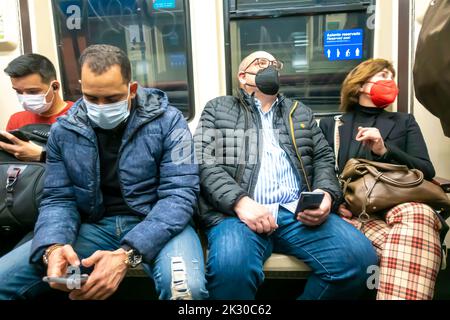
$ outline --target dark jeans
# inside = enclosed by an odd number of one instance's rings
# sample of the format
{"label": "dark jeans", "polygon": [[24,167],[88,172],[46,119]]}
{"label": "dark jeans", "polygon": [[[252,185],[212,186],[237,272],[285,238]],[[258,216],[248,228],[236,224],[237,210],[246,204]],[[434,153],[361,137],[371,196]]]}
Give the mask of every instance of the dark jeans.
{"label": "dark jeans", "polygon": [[[183,231],[168,242],[150,264],[143,264],[144,269],[153,280],[160,299],[173,299],[182,298],[203,299],[209,297],[205,288],[204,265],[202,248],[197,235],[192,227],[188,225]],[[15,249],[0,259],[0,300],[13,299],[31,298],[51,290],[48,284],[43,282],[42,278],[46,272],[42,264],[29,264],[29,259],[31,247],[31,241],[28,242]],[[96,223],[86,223],[81,225],[76,242],[73,247],[80,259],[88,257],[98,250],[105,250],[114,251],[120,247],[120,241],[141,219],[135,216],[115,216],[104,218]],[[176,289],[183,277],[187,286],[181,291]],[[174,277],[175,264],[177,269],[182,268],[184,272],[176,273],[182,277]],[[180,267],[180,258],[184,263],[184,267]]]}
{"label": "dark jeans", "polygon": [[270,236],[260,235],[252,231],[242,222],[237,218],[227,218],[217,225],[207,230],[209,249],[207,265],[207,287],[211,299],[254,299],[258,288],[264,280],[263,265],[272,252],[281,253],[294,256],[302,260],[310,266],[314,273],[309,278],[300,299],[350,299],[360,297],[366,290],[366,282],[369,276],[367,268],[378,263],[378,258],[369,240],[359,231],[336,215],[331,214],[325,223],[317,227],[309,227],[297,221],[292,213],[284,208],[280,208],[277,222],[280,227]]}

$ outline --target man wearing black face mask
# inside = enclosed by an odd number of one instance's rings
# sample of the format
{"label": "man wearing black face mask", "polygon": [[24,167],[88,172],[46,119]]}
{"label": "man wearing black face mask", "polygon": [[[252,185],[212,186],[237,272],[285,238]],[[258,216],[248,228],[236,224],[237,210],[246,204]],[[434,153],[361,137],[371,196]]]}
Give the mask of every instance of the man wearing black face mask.
{"label": "man wearing black face mask", "polygon": [[[274,252],[292,255],[306,262],[314,272],[307,284],[301,299],[331,299],[356,298],[364,291],[367,277],[366,268],[377,263],[377,257],[369,241],[356,229],[343,223],[337,215],[330,213],[334,204],[342,197],[339,185],[334,173],[334,156],[308,107],[279,94],[281,63],[268,52],[253,52],[240,63],[238,76],[240,87],[237,97],[219,97],[208,102],[202,114],[195,136],[196,153],[200,164],[201,184],[200,217],[207,236],[209,253],[207,267],[208,290],[212,299],[253,299],[263,280],[263,263]],[[316,191],[325,194],[319,208],[297,212],[296,206],[301,191]]]}

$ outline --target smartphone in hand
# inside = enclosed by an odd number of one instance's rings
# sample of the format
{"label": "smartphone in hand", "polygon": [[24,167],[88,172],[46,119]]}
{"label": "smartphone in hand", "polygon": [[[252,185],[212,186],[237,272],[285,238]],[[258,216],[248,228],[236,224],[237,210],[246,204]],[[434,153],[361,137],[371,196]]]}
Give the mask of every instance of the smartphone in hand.
{"label": "smartphone in hand", "polygon": [[[28,142],[30,140],[26,134],[19,130],[13,130],[8,132],[11,134],[22,141]],[[4,136],[0,134],[0,141],[9,144],[13,144],[13,142]]]}
{"label": "smartphone in hand", "polygon": [[45,282],[50,283],[56,283],[65,285],[68,289],[74,289],[85,283],[88,279],[89,276],[86,274],[77,275],[75,274],[70,274],[72,275],[68,275],[61,277],[50,277],[46,276],[41,279]]}
{"label": "smartphone in hand", "polygon": [[1,134],[0,135],[0,142],[6,143],[8,144],[12,144],[14,143],[7,138]]}
{"label": "smartphone in hand", "polygon": [[296,214],[305,210],[310,209],[315,209],[319,208],[321,203],[322,203],[324,196],[324,192],[302,192],[300,195],[300,199],[299,199],[296,211]]}
{"label": "smartphone in hand", "polygon": [[23,141],[28,142],[30,140],[28,136],[23,132],[19,130],[13,130],[8,132],[13,135],[17,138]]}

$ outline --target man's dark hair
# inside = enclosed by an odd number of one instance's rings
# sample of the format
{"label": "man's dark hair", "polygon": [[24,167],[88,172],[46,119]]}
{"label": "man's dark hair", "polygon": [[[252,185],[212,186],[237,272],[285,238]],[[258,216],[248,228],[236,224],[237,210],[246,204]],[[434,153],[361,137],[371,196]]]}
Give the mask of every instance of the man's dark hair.
{"label": "man's dark hair", "polygon": [[86,62],[90,70],[96,74],[96,75],[100,75],[109,70],[113,65],[119,65],[121,69],[121,74],[123,79],[125,83],[131,82],[131,65],[129,60],[127,56],[124,51],[117,47],[109,45],[102,44],[98,45],[92,45],[86,48],[81,55],[79,61],[81,69]]}
{"label": "man's dark hair", "polygon": [[54,66],[50,60],[42,55],[36,54],[31,53],[22,55],[12,60],[4,70],[7,75],[12,78],[18,78],[26,76],[33,74],[40,74],[43,83],[49,84],[51,81],[56,80],[56,71]]}

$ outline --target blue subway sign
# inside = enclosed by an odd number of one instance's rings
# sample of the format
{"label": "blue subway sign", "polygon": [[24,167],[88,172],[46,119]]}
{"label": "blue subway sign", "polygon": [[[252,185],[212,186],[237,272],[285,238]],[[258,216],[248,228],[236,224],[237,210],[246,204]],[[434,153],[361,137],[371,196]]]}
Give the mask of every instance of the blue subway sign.
{"label": "blue subway sign", "polygon": [[324,53],[328,60],[332,61],[343,60],[351,60],[362,59],[363,53],[363,29],[352,29],[350,30],[332,30],[324,32]]}
{"label": "blue subway sign", "polygon": [[153,0],[153,8],[156,9],[175,9],[176,7],[176,0]]}

